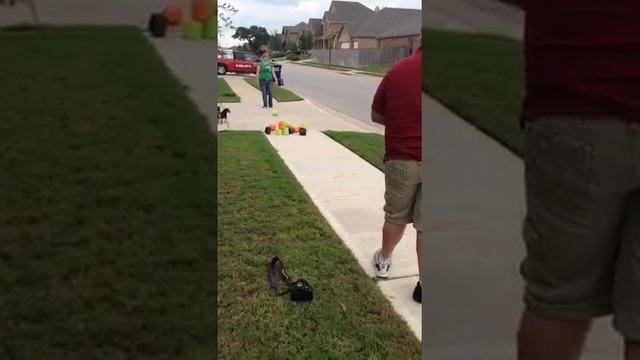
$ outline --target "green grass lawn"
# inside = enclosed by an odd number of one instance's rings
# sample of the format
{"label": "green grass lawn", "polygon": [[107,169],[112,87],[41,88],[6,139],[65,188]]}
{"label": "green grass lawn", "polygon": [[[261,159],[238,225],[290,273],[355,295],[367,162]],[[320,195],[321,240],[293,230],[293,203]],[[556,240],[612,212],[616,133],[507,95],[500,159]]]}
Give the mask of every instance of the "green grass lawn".
{"label": "green grass lawn", "polygon": [[519,120],[524,93],[523,63],[520,43],[516,41],[492,36],[475,35],[445,32],[425,29],[423,33],[423,49],[428,54],[423,61],[423,89],[432,96],[474,125],[508,147],[517,154],[521,153],[522,141]]}
{"label": "green grass lawn", "polygon": [[321,68],[338,71],[355,71],[356,73],[383,77],[387,73],[390,68],[389,66],[378,65],[366,67],[361,69],[342,66],[323,64],[312,62],[302,62],[298,64],[309,66]]}
{"label": "green grass lawn", "polygon": [[[218,160],[219,177],[218,208],[219,224],[218,247],[219,255],[218,342],[218,355],[220,359],[420,359],[420,344],[406,324],[394,311],[372,279],[368,278],[346,246],[333,231],[272,147],[264,135],[258,132],[226,132],[219,135]],[[271,257],[276,255],[282,258],[291,277],[305,277],[314,287],[314,301],[307,304],[294,304],[286,297],[275,297],[268,284],[265,269]]]}
{"label": "green grass lawn", "polygon": [[341,144],[356,154],[382,171],[384,171],[384,164],[383,160],[384,156],[384,136],[379,134],[342,131],[325,131],[325,134]]}
{"label": "green grass lawn", "polygon": [[391,67],[389,66],[379,65],[367,67],[361,69],[361,72],[368,74],[371,74],[383,76],[388,72]]}
{"label": "green grass lawn", "polygon": [[218,103],[237,103],[241,101],[241,98],[236,95],[225,80],[221,78],[217,78],[217,95]]}
{"label": "green grass lawn", "polygon": [[314,62],[300,62],[297,64],[308,66],[322,68],[332,70],[342,71],[347,70],[347,71],[354,70],[358,70],[353,68],[335,65],[331,65],[318,63]]}
{"label": "green grass lawn", "polygon": [[0,271],[0,359],[56,359],[75,360],[98,359],[211,359],[215,355],[216,327],[216,163],[214,139],[205,118],[197,110],[139,30],[132,27],[65,27],[44,29],[29,35],[0,35],[1,66],[0,71]]}
{"label": "green grass lawn", "polygon": [[[286,102],[301,101],[305,99],[288,90],[283,87],[274,85],[272,88],[273,92],[273,97],[279,102]],[[259,86],[256,82],[255,77],[245,77],[245,81],[249,84],[255,88],[259,90]]]}

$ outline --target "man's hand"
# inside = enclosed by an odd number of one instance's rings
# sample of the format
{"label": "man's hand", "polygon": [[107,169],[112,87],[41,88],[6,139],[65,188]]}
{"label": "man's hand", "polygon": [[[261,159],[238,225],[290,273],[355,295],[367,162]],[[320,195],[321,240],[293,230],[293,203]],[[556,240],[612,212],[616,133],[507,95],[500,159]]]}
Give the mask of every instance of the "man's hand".
{"label": "man's hand", "polygon": [[372,110],[371,113],[371,118],[373,122],[381,125],[385,125],[385,117],[382,115]]}

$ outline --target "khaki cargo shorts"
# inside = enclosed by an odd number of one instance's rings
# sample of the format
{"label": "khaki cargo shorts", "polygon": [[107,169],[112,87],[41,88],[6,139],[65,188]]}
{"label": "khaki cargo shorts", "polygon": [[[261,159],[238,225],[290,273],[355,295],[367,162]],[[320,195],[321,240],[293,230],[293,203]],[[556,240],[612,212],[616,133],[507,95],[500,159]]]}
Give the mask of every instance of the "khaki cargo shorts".
{"label": "khaki cargo shorts", "polygon": [[421,186],[421,163],[416,161],[406,160],[390,160],[385,162],[385,203],[384,208],[385,216],[385,220],[391,223],[404,225],[413,223],[414,228],[418,231],[422,231],[421,207],[422,205],[421,199],[422,195]]}
{"label": "khaki cargo shorts", "polygon": [[527,210],[523,233],[527,254],[521,265],[521,272],[526,282],[525,303],[532,312],[556,318],[574,318],[595,317],[613,314],[613,325],[625,338],[640,340],[640,124],[633,124],[613,119],[600,119],[596,121],[584,121],[574,118],[549,118],[526,124],[524,148]]}

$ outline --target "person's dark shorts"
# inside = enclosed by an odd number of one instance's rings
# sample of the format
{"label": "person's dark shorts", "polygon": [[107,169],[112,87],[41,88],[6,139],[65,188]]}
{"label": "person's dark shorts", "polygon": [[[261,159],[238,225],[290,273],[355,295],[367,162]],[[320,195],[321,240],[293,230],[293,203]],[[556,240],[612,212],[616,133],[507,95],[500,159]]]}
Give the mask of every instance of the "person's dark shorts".
{"label": "person's dark shorts", "polygon": [[614,326],[625,338],[640,340],[640,123],[633,124],[613,119],[605,119],[585,121],[577,118],[549,118],[526,123],[524,147],[527,211],[523,232],[527,254],[521,265],[521,271],[526,283],[525,302],[529,310],[542,316],[568,319],[614,315]]}

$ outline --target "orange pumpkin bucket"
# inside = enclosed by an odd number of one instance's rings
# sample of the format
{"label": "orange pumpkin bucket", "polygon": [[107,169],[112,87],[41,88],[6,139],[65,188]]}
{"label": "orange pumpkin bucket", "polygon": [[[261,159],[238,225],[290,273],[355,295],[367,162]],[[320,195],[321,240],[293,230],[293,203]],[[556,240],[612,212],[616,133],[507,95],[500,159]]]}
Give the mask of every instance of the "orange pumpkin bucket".
{"label": "orange pumpkin bucket", "polygon": [[170,5],[165,8],[164,13],[165,16],[167,21],[167,24],[171,26],[180,26],[183,20],[183,11],[182,7],[175,5]]}
{"label": "orange pumpkin bucket", "polygon": [[210,1],[204,0],[192,0],[192,17],[195,21],[203,23],[207,21],[212,18],[213,14],[213,10]]}

